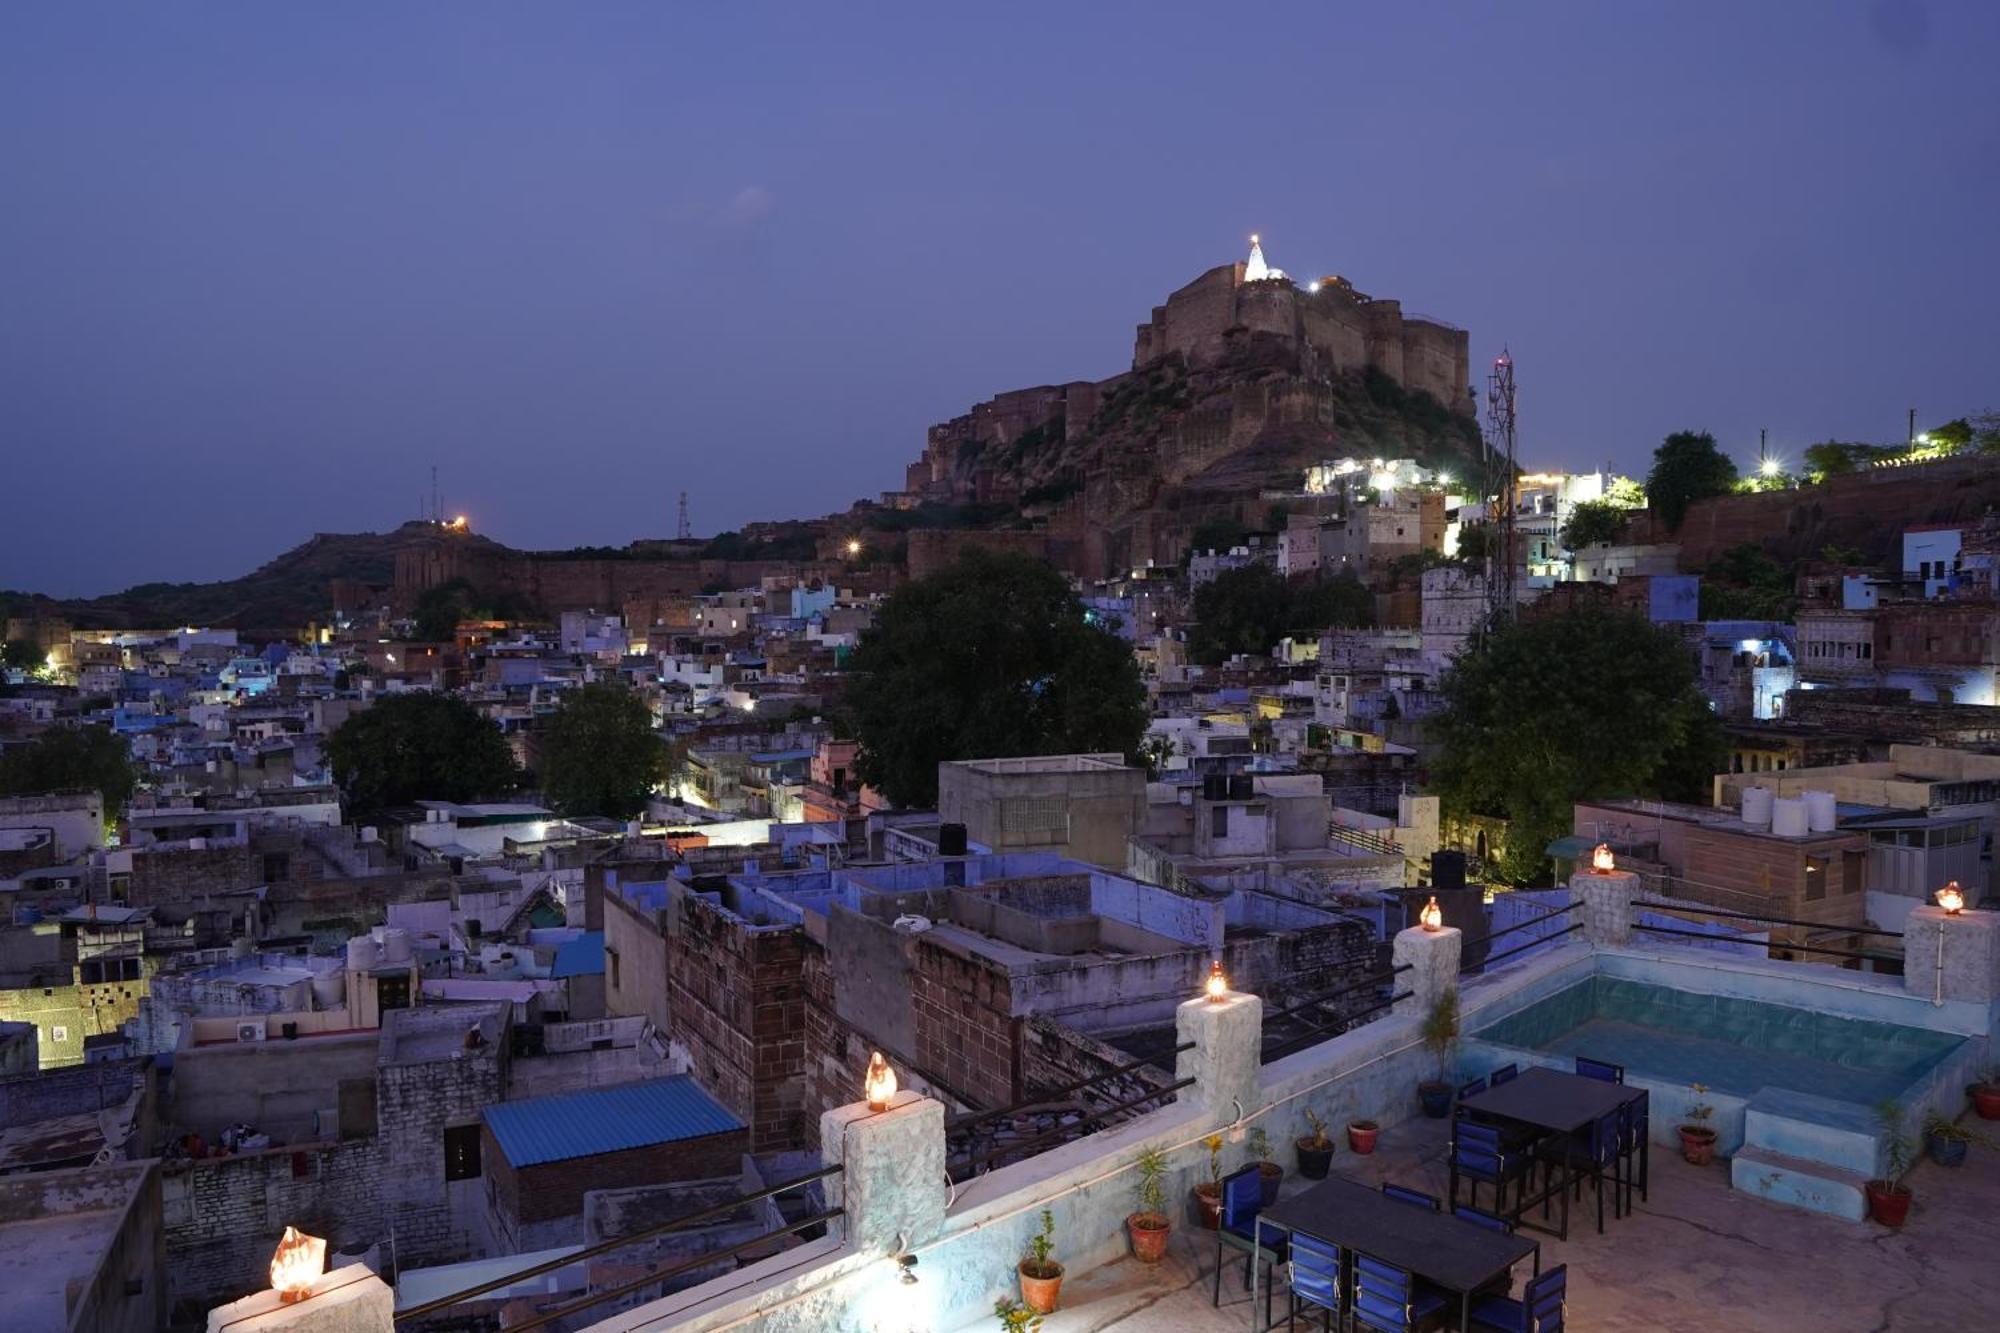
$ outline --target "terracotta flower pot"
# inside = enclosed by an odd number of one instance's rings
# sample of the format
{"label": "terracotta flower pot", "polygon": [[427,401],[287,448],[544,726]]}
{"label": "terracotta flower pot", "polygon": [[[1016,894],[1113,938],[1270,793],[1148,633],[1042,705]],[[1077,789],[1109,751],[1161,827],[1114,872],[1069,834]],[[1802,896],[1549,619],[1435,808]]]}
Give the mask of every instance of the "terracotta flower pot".
{"label": "terracotta flower pot", "polygon": [[1036,1313],[1046,1315],[1054,1312],[1058,1307],[1064,1267],[1052,1261],[1044,1266],[1036,1265],[1033,1260],[1023,1260],[1018,1267],[1023,1303]]}
{"label": "terracotta flower pot", "polygon": [[1221,1187],[1219,1183],[1213,1184],[1204,1182],[1195,1186],[1193,1192],[1199,1211],[1201,1228],[1213,1231],[1219,1229],[1221,1206]]}
{"label": "terracotta flower pot", "polygon": [[1865,1186],[1869,1213],[1872,1219],[1888,1227],[1900,1227],[1905,1223],[1914,1196],[1907,1187],[1889,1181],[1871,1180]]}
{"label": "terracotta flower pot", "polygon": [[1160,1262],[1164,1256],[1171,1233],[1171,1223],[1164,1214],[1139,1212],[1127,1216],[1128,1234],[1135,1259],[1141,1263],[1152,1264]]}
{"label": "terracotta flower pot", "polygon": [[1681,1139],[1683,1155],[1692,1165],[1703,1166],[1711,1162],[1717,1136],[1714,1130],[1702,1126],[1682,1125],[1677,1128]]}
{"label": "terracotta flower pot", "polygon": [[1335,1150],[1334,1143],[1329,1139],[1322,1144],[1310,1135],[1295,1140],[1300,1175],[1308,1179],[1321,1181],[1328,1175],[1332,1158]]}
{"label": "terracotta flower pot", "polygon": [[1982,1119],[1991,1120],[2000,1120],[2000,1084],[1975,1084],[1969,1089],[1977,1115]]}
{"label": "terracotta flower pot", "polygon": [[1379,1127],[1376,1122],[1365,1120],[1351,1122],[1347,1127],[1347,1135],[1350,1149],[1357,1154],[1364,1155],[1373,1154],[1379,1132]]}

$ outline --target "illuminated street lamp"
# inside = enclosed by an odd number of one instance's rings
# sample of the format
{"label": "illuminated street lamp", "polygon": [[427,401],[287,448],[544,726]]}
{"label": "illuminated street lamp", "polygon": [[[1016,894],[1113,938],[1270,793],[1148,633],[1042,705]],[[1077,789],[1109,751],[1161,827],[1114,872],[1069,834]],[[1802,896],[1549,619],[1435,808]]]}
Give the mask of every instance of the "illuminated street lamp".
{"label": "illuminated street lamp", "polygon": [[897,1091],[897,1080],[895,1074],[880,1052],[876,1050],[872,1055],[865,1077],[864,1087],[867,1104],[871,1111],[879,1112],[887,1110]]}
{"label": "illuminated street lamp", "polygon": [[1767,457],[1760,462],[1759,469],[1762,476],[1769,478],[1775,477],[1781,472],[1781,462],[1777,459]]}
{"label": "illuminated street lamp", "polygon": [[863,543],[857,538],[850,538],[845,545],[845,552],[850,559],[859,557],[863,550]]}

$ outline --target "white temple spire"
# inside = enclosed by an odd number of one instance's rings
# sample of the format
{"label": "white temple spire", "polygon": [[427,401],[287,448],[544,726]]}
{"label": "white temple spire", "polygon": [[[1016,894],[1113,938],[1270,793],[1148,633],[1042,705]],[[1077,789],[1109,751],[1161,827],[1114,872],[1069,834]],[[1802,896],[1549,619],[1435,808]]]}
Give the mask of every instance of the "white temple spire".
{"label": "white temple spire", "polygon": [[1250,253],[1245,266],[1244,279],[1245,283],[1269,280],[1282,280],[1286,275],[1282,270],[1270,267],[1266,263],[1261,248],[1259,235],[1252,234]]}

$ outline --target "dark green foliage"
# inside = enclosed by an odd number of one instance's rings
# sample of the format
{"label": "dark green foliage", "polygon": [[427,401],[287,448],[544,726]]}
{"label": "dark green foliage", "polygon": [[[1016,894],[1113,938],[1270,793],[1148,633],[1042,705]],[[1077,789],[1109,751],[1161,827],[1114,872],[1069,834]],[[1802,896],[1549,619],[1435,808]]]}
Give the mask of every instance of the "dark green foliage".
{"label": "dark green foliage", "polygon": [[1490,528],[1486,524],[1474,523],[1461,527],[1456,561],[1476,570],[1482,568],[1494,539]]}
{"label": "dark green foliage", "polygon": [[33,670],[42,667],[46,655],[35,641],[24,639],[13,639],[0,646],[0,664],[12,669]]}
{"label": "dark green foliage", "polygon": [[533,612],[526,598],[515,592],[478,593],[466,579],[456,578],[426,590],[420,595],[414,608],[412,638],[418,642],[446,642],[455,637],[459,623],[464,620],[514,620],[528,617]]}
{"label": "dark green foliage", "polygon": [[350,815],[367,815],[418,800],[466,801],[503,796],[516,789],[519,775],[511,749],[498,728],[468,703],[446,695],[414,692],[389,695],[342,724],[329,738],[325,750]]}
{"label": "dark green foliage", "polygon": [[1704,620],[1727,619],[1790,620],[1796,608],[1793,576],[1755,543],[1743,543],[1726,551],[1703,571],[1700,592],[1700,614]]}
{"label": "dark green foliage", "polygon": [[1817,478],[1846,475],[1901,454],[1901,449],[1857,443],[1830,441],[1811,445],[1804,451],[1804,463],[1807,473]]}
{"label": "dark green foliage", "polygon": [[1040,560],[970,550],[949,568],[902,586],[887,599],[850,660],[849,711],[860,746],[858,775],[901,806],[924,807],[936,802],[937,766],[943,760],[1104,751],[1133,755],[1146,725],[1145,692],[1127,643],[1086,623],[1083,607],[1060,576]]}
{"label": "dark green foliage", "polygon": [[870,513],[865,521],[868,531],[893,533],[919,529],[957,529],[982,527],[1008,517],[1015,513],[1012,506],[999,503],[973,503],[954,505],[931,501],[926,501],[909,510],[880,510]]}
{"label": "dark green foliage", "polygon": [[1206,520],[1195,528],[1190,537],[1187,555],[1209,552],[1224,553],[1246,542],[1249,532],[1243,523],[1231,516],[1223,516]]}
{"label": "dark green foliage", "polygon": [[621,682],[597,682],[567,693],[542,737],[541,786],[545,797],[559,813],[628,819],[642,812],[656,783],[664,777],[669,755],[653,731],[651,715],[643,700]]}
{"label": "dark green foliage", "polygon": [[1613,504],[1602,501],[1585,501],[1573,507],[1570,517],[1558,535],[1562,545],[1573,552],[1592,545],[1613,543],[1623,535],[1628,519],[1627,511]]}
{"label": "dark green foliage", "polygon": [[1668,436],[1654,454],[1654,463],[1645,484],[1650,508],[1660,515],[1670,531],[1677,531],[1689,507],[1698,500],[1730,493],[1737,480],[1737,467],[1717,446],[1713,436],[1706,432],[1681,431]]}
{"label": "dark green foliage", "polygon": [[752,539],[737,531],[727,531],[717,534],[703,549],[701,558],[737,561],[766,560],[813,560],[817,553],[817,535],[810,527],[789,528],[780,535]]}
{"label": "dark green foliage", "polygon": [[1195,592],[1193,604],[1195,623],[1189,634],[1190,657],[1203,664],[1216,664],[1235,654],[1264,655],[1283,637],[1314,637],[1330,627],[1363,627],[1373,622],[1373,595],[1351,572],[1332,578],[1290,582],[1265,565],[1254,564],[1222,572]]}
{"label": "dark green foliage", "polygon": [[1629,612],[1590,605],[1500,625],[1479,649],[1462,654],[1441,682],[1443,709],[1428,722],[1429,737],[1440,749],[1432,774],[1435,788],[1453,810],[1509,819],[1508,854],[1497,873],[1513,883],[1536,880],[1546,872],[1545,845],[1571,831],[1574,801],[1614,797],[1705,800],[1724,756],[1720,725],[1699,689],[1689,652],[1674,635]]}
{"label": "dark green foliage", "polygon": [[67,791],[95,790],[102,794],[107,820],[115,819],[127,803],[137,783],[138,772],[131,760],[125,739],[106,727],[95,726],[59,727],[45,731],[32,742],[0,751],[0,796],[24,796]]}

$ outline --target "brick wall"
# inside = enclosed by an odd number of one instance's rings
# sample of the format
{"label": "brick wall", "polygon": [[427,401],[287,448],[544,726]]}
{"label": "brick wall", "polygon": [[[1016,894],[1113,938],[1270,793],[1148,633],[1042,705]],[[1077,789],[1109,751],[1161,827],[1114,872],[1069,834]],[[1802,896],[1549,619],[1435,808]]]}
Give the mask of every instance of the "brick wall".
{"label": "brick wall", "polygon": [[917,1061],[976,1104],[994,1108],[1018,1101],[1021,1083],[1018,1057],[1019,1020],[1012,1015],[1011,978],[1006,973],[918,940],[909,979]]}
{"label": "brick wall", "polygon": [[380,1066],[377,1084],[379,1138],[384,1170],[383,1209],[386,1228],[394,1231],[399,1264],[408,1265],[444,1262],[481,1251],[485,1241],[479,1181],[447,1182],[444,1177],[444,1128],[477,1123],[484,1107],[504,1099],[503,1041],[466,1054],[465,1058]]}
{"label": "brick wall", "polygon": [[502,1241],[510,1242],[529,1227],[575,1216],[580,1231],[585,1193],[738,1175],[750,1142],[745,1129],[614,1152],[518,1167],[508,1161],[489,1127],[481,1124],[482,1160],[487,1179],[486,1196]]}

